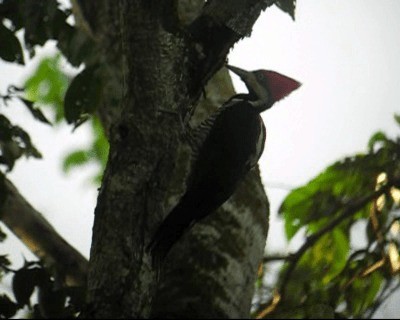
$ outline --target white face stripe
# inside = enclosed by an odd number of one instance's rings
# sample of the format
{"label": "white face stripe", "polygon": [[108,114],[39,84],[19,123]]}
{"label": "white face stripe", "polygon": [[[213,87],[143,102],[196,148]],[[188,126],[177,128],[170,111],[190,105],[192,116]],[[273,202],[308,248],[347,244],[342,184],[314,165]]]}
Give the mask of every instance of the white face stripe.
{"label": "white face stripe", "polygon": [[[266,129],[263,121],[261,117],[262,116],[259,116],[259,120],[260,132],[258,136],[258,139],[256,143],[254,152],[253,152],[251,157],[248,159],[247,164],[249,167],[249,169],[253,168],[257,163],[263,152],[265,143],[266,135]],[[223,108],[228,108],[232,105],[240,101],[246,101],[242,98],[234,98],[227,103],[223,105]],[[259,108],[263,102],[259,100],[254,102],[252,101],[247,101],[251,105],[256,108]],[[254,76],[254,80],[256,80],[255,78]]]}
{"label": "white face stripe", "polygon": [[252,97],[248,102],[252,107],[261,112],[267,109],[272,106],[272,103],[269,91],[265,82],[265,79],[258,79],[257,76],[264,76],[263,74],[252,72],[245,75],[241,76],[242,81],[244,82],[249,92]]}
{"label": "white face stripe", "polygon": [[259,122],[260,120],[260,127],[261,131],[256,146],[256,152],[258,156],[258,160],[261,156],[263,152],[266,136],[266,129],[262,119],[260,115]]}
{"label": "white face stripe", "polygon": [[252,88],[251,89],[256,95],[258,99],[259,100],[268,101],[270,96],[269,93],[265,87],[265,85],[261,83],[260,82],[257,78],[256,74],[255,73],[251,73],[246,77],[245,81],[244,81],[248,88]]}
{"label": "white face stripe", "polygon": [[247,162],[247,164],[249,167],[249,169],[253,168],[257,163],[263,152],[265,143],[266,135],[266,129],[264,125],[263,121],[261,117],[259,117],[260,125],[260,129],[261,131],[258,137],[254,152]]}

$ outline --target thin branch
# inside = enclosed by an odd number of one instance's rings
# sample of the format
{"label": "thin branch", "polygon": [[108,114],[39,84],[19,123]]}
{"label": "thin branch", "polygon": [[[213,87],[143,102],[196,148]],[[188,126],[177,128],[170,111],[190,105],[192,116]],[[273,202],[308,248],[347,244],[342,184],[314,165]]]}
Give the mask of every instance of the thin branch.
{"label": "thin branch", "polygon": [[[370,244],[369,246],[368,244],[367,248],[362,249],[354,251],[348,258],[342,272],[344,272],[348,269],[350,268],[351,262],[358,256],[363,254],[366,255],[369,253]],[[339,276],[338,274],[337,276]]]}
{"label": "thin branch", "polygon": [[208,81],[223,65],[230,50],[236,42],[242,38],[250,35],[253,26],[262,11],[272,4],[263,0],[244,0],[238,1],[222,0],[214,1],[207,1],[200,15],[188,26],[187,30],[196,45],[193,48],[191,57],[194,68],[197,68],[192,72],[198,76],[194,79],[192,88],[193,92],[193,97],[198,97],[201,93],[205,85]]}
{"label": "thin branch", "polygon": [[[371,307],[369,312],[366,317],[367,318],[372,318],[372,317],[378,309],[392,294],[400,288],[400,283],[399,283],[394,287],[389,290],[389,287],[391,283],[391,281],[388,281],[386,284],[384,289],[382,289],[381,293],[380,293],[378,298],[374,301],[376,301],[372,307]],[[385,293],[386,291],[386,295],[384,295]]]}
{"label": "thin branch", "polygon": [[284,297],[287,284],[289,280],[299,261],[306,251],[310,248],[324,235],[332,230],[342,222],[348,218],[352,217],[355,214],[366,205],[388,191],[393,186],[390,184],[386,184],[386,185],[366,196],[358,200],[354,201],[349,201],[343,210],[343,212],[334,219],[328,224],[317,232],[309,236],[304,243],[297,252],[294,253],[289,266],[284,275],[280,288],[280,292],[282,297]]}
{"label": "thin branch", "polygon": [[290,254],[286,255],[269,255],[263,258],[263,263],[267,263],[277,261],[291,261],[294,257],[294,255],[293,254]]}

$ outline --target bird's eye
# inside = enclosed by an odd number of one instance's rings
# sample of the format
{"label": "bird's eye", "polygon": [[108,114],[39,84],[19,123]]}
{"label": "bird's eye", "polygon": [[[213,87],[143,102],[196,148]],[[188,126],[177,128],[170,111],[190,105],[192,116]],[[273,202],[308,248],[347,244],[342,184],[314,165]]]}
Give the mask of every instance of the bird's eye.
{"label": "bird's eye", "polygon": [[261,73],[257,73],[257,79],[259,80],[263,80],[264,79],[264,75]]}

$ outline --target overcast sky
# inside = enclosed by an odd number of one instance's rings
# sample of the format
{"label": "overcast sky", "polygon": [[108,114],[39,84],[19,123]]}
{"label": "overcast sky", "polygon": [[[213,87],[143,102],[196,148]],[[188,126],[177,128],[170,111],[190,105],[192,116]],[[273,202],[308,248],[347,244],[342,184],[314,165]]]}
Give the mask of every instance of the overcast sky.
{"label": "overcast sky", "polygon": [[[365,151],[369,137],[377,130],[382,130],[393,136],[400,132],[393,120],[393,114],[399,111],[398,104],[400,100],[400,63],[400,0],[319,0],[315,1],[298,0],[295,23],[287,15],[275,8],[269,9],[261,15],[254,28],[251,37],[238,42],[229,57],[229,63],[245,69],[271,69],[297,79],[303,84],[301,88],[266,112],[264,118],[267,129],[267,140],[264,154],[260,161],[263,179],[271,204],[271,226],[267,244],[274,250],[282,249],[282,244],[269,240],[282,238],[282,225],[276,218],[276,210],[287,191],[278,186],[295,187],[305,183],[331,163],[345,156]],[[97,194],[95,189],[87,182],[88,173],[76,172],[67,176],[61,172],[61,157],[73,149],[85,144],[87,131],[83,126],[73,134],[70,127],[62,126],[54,130],[32,120],[22,106],[11,106],[4,112],[29,132],[34,142],[45,158],[40,161],[31,159],[19,161],[9,176],[21,192],[55,227],[63,236],[87,257],[89,255],[93,214]],[[0,64],[0,92],[4,93],[8,83],[21,84],[26,74],[24,69],[7,64]],[[397,305],[393,303],[379,315],[387,317],[395,313]],[[13,241],[14,257],[20,259],[22,246]],[[243,84],[234,76],[234,82],[238,91],[245,90]]]}

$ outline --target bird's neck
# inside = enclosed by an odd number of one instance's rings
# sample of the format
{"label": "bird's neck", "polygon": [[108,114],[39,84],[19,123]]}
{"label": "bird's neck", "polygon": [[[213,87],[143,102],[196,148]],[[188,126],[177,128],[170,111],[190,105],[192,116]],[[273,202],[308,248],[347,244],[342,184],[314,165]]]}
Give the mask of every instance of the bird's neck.
{"label": "bird's neck", "polygon": [[260,113],[268,109],[274,104],[270,102],[270,99],[265,99],[263,100],[259,98],[259,97],[252,93],[248,93],[250,94],[237,94],[231,97],[227,102],[228,103],[233,100],[241,100],[246,101],[252,106]]}

